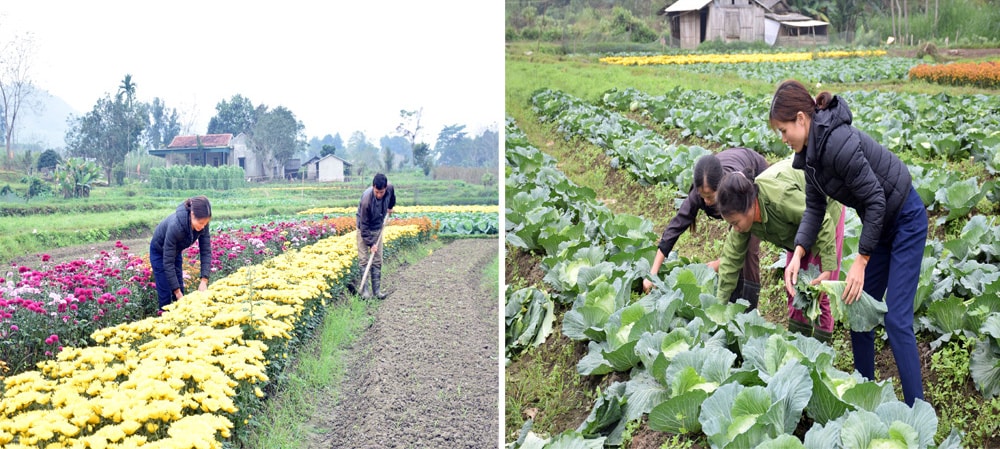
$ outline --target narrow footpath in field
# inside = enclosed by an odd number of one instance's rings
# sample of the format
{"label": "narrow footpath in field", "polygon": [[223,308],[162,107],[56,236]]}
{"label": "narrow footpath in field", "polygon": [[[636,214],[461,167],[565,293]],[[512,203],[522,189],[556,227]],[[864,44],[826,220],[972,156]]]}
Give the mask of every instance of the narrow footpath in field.
{"label": "narrow footpath in field", "polygon": [[492,448],[498,447],[498,298],[483,284],[483,271],[498,255],[497,239],[464,239],[450,242],[417,263],[383,275],[383,289],[391,294],[378,307],[373,325],[349,350],[345,377],[336,398],[318,398],[319,403],[309,423],[315,432],[309,436],[309,448]]}

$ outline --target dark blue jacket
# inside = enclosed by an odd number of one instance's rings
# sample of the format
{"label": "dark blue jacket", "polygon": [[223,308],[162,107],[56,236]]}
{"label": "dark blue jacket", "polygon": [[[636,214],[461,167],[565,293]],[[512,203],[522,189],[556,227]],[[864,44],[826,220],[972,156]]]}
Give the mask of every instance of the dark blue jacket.
{"label": "dark blue jacket", "polygon": [[391,184],[387,184],[386,192],[381,200],[377,198],[374,193],[373,187],[369,186],[364,192],[360,201],[356,217],[356,223],[364,243],[368,246],[374,245],[376,241],[377,235],[382,228],[383,222],[388,210],[394,208],[395,204],[394,188]]}
{"label": "dark blue jacket", "polygon": [[200,277],[208,279],[211,271],[211,249],[209,225],[205,226],[200,232],[194,231],[190,222],[190,211],[183,202],[177,208],[175,213],[169,216],[159,223],[155,229],[151,242],[152,249],[162,254],[164,263],[164,270],[170,283],[170,291],[180,288],[174,263],[177,255],[198,240],[200,259]]}
{"label": "dark blue jacket", "polygon": [[[723,219],[714,206],[707,206],[697,190],[692,184],[688,197],[682,203],[677,213],[671,220],[663,232],[657,248],[667,257],[682,233],[686,231],[694,222],[699,210],[703,211],[708,217],[716,219]],[[768,168],[768,163],[762,155],[748,148],[737,147],[724,150],[716,154],[724,173],[740,171],[750,168],[755,177]]]}
{"label": "dark blue jacket", "polygon": [[863,223],[859,244],[859,254],[870,255],[878,243],[884,231],[893,228],[895,219],[912,189],[912,179],[907,167],[897,156],[863,132],[852,126],[852,115],[846,103],[835,95],[826,109],[817,111],[812,121],[806,147],[793,158],[793,167],[804,170],[806,181],[806,210],[794,242],[808,251],[816,240],[825,212],[828,197],[854,209]]}

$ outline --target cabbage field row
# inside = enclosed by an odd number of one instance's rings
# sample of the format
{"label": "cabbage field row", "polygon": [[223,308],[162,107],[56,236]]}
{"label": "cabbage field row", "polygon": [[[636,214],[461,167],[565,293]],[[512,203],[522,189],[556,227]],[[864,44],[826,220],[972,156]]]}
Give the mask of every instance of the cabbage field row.
{"label": "cabbage field row", "polygon": [[[566,447],[582,447],[589,440],[599,445],[620,445],[627,423],[647,416],[650,429],[678,434],[703,433],[713,447],[866,447],[877,439],[917,447],[960,447],[960,437],[956,430],[937,442],[938,419],[932,407],[921,400],[911,409],[896,398],[890,381],[872,382],[833,367],[834,350],[811,338],[797,336],[762,318],[757,312],[743,313],[747,305],[718,302],[714,296],[715,274],[704,265],[674,259],[660,273],[668,273],[653,292],[632,302],[632,288],[649,271],[651,223],[638,217],[613,214],[594,199],[593,191],[574,185],[555,166],[555,160],[539,152],[509,120],[507,128],[507,192],[506,228],[508,245],[544,254],[545,282],[553,294],[531,287],[507,293],[506,321],[508,358],[541,342],[552,329],[552,302],[571,306],[562,319],[562,333],[574,340],[587,342],[589,351],[576,368],[581,376],[627,371],[628,381],[613,383],[600,393],[586,422],[549,439]],[[792,435],[803,414],[815,421],[802,442]],[[608,220],[638,222],[633,232],[600,225]],[[520,443],[529,447],[544,440],[526,431]]]}

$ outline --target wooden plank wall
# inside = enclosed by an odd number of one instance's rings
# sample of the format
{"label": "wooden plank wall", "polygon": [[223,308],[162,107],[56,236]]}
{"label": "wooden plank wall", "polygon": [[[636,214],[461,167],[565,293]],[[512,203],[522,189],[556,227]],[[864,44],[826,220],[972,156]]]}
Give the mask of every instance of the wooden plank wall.
{"label": "wooden plank wall", "polygon": [[[709,6],[708,29],[705,40],[713,40],[720,39],[726,42],[740,41],[745,42],[751,42],[764,39],[764,9],[756,5],[717,6],[713,3]],[[728,32],[732,26],[727,27],[727,20],[738,20],[738,32],[734,35]]]}
{"label": "wooden plank wall", "polygon": [[696,49],[700,42],[700,11],[685,12],[680,16],[681,36],[681,49]]}

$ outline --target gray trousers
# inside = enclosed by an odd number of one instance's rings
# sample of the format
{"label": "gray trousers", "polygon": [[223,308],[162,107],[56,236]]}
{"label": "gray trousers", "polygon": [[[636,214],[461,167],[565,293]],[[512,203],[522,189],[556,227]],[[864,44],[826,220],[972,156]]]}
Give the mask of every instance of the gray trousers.
{"label": "gray trousers", "polygon": [[[360,231],[357,234],[357,246],[358,248],[360,269],[362,274],[367,266],[370,255],[370,249],[363,241]],[[379,246],[372,260],[372,267],[381,267],[384,241],[379,245]]]}

